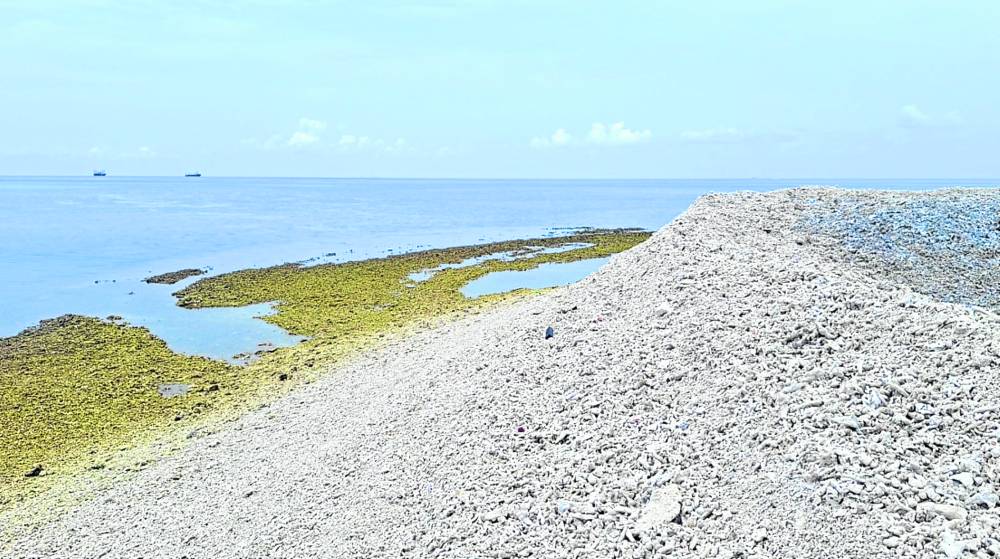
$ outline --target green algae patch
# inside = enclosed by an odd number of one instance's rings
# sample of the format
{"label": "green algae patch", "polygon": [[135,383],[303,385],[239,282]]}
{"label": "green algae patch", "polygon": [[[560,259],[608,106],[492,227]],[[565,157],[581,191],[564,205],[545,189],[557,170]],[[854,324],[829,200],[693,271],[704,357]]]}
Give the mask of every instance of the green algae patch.
{"label": "green algae patch", "polygon": [[[593,230],[573,235],[539,239],[517,240],[408,253],[367,260],[310,266],[287,264],[267,268],[243,270],[203,279],[175,293],[179,305],[189,308],[240,306],[269,302],[274,304],[277,313],[261,318],[293,334],[305,336],[307,340],[295,346],[270,352],[248,367],[255,375],[298,382],[313,379],[332,363],[378,342],[390,335],[404,333],[408,328],[430,326],[434,322],[524,295],[527,290],[485,296],[471,299],[459,292],[466,283],[492,272],[531,269],[545,263],[567,262],[608,256],[628,249],[647,239],[651,233],[632,229]],[[424,281],[413,280],[411,274],[433,271]],[[584,245],[560,252],[540,253],[538,249],[553,249]],[[500,254],[519,255],[516,259],[489,258]],[[471,260],[480,259],[476,263],[453,267]]]}
{"label": "green algae patch", "polygon": [[[471,308],[498,299],[494,297],[468,299],[458,291],[465,284],[491,272],[530,269],[544,263],[568,262],[603,257],[628,249],[649,237],[649,232],[631,230],[596,231],[561,237],[511,241],[410,253],[362,261],[312,266],[289,264],[267,268],[245,270],[203,279],[176,293],[179,305],[190,308],[237,306],[276,301],[276,314],[262,318],[294,334],[332,339],[376,333],[403,326],[413,321]],[[540,254],[513,260],[490,259],[473,265],[436,271],[428,280],[418,282],[409,278],[410,274],[500,253],[516,253],[532,247],[552,248],[577,243],[591,245],[572,250]]]}
{"label": "green algae patch", "polygon": [[[4,449],[0,456],[0,503],[24,497],[47,487],[53,475],[85,468],[102,468],[102,455],[115,446],[129,444],[129,436],[203,413],[217,396],[235,393],[244,381],[238,368],[219,361],[175,353],[147,330],[86,317],[69,315],[42,323],[14,337],[0,339],[0,440]],[[174,383],[190,387],[186,395],[169,398],[160,395],[161,385]]]}
{"label": "green algae patch", "polygon": [[[594,230],[568,236],[504,242],[403,254],[361,261],[311,266],[295,264],[244,270],[200,280],[175,294],[179,305],[190,308],[236,306],[273,301],[277,312],[262,319],[308,339],[295,346],[260,352],[242,366],[206,358],[178,354],[144,328],[79,316],[64,316],[0,341],[0,494],[0,511],[52,508],[58,483],[90,479],[86,474],[105,467],[129,470],[163,453],[162,448],[182,446],[186,438],[261,405],[325,373],[331,365],[400,334],[535,292],[527,290],[468,299],[459,290],[468,282],[492,272],[530,269],[542,264],[603,257],[626,250],[648,238],[649,232],[634,230]],[[486,259],[499,253],[519,255],[516,259]],[[539,248],[571,247],[566,251],[542,253]],[[425,281],[415,281],[410,275],[427,271]],[[469,265],[449,268],[471,259],[480,259]]]}

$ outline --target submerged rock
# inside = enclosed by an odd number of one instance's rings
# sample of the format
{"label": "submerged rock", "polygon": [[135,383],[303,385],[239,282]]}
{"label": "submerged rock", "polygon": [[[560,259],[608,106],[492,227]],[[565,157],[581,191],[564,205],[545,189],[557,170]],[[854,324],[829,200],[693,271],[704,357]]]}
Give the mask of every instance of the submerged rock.
{"label": "submerged rock", "polygon": [[187,278],[204,274],[208,272],[202,269],[188,268],[189,269],[184,269],[148,277],[143,280],[147,283],[154,284],[174,284]]}

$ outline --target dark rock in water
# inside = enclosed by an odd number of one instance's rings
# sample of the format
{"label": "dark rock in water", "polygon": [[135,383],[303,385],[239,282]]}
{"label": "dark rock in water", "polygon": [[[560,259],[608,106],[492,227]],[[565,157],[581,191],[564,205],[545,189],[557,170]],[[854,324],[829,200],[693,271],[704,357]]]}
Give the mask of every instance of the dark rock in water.
{"label": "dark rock in water", "polygon": [[28,478],[41,476],[44,471],[43,466],[38,465],[23,475]]}
{"label": "dark rock in water", "polygon": [[554,335],[554,329],[550,326],[546,328],[545,333],[545,339],[549,339],[553,337]]}
{"label": "dark rock in water", "polygon": [[146,283],[165,284],[174,284],[189,277],[205,274],[207,270],[190,268],[157,275],[149,277],[144,280]]}

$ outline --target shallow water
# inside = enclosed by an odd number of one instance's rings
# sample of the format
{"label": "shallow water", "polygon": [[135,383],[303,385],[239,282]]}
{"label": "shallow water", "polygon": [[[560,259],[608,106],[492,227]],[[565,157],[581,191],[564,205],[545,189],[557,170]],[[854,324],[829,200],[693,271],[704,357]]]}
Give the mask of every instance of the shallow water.
{"label": "shallow water", "polygon": [[139,177],[0,177],[0,336],[12,335],[42,319],[73,313],[97,316],[119,315],[132,324],[147,326],[177,351],[225,358],[255,349],[262,341],[285,346],[297,339],[254,317],[268,311],[267,305],[246,308],[185,310],[175,306],[171,293],[197,278],[173,285],[149,285],[140,281],[147,276],[187,268],[210,268],[210,274],[293,261],[338,262],[422,249],[558,234],[575,227],[639,227],[654,230],[669,222],[702,193],[741,190],[764,190],[808,184],[838,184],[857,187],[922,189],[958,185],[988,185],[998,181],[838,181],[810,179],[770,180],[423,180]]}
{"label": "shallow water", "polygon": [[492,272],[468,283],[460,290],[467,298],[474,298],[485,295],[509,292],[519,288],[538,289],[567,285],[575,282],[598,270],[601,266],[607,262],[609,258],[598,258],[560,263],[544,263],[533,269],[520,271],[506,271]]}
{"label": "shallow water", "polygon": [[58,286],[52,294],[34,293],[38,300],[21,303],[20,308],[25,311],[34,306],[51,309],[48,314],[39,318],[48,318],[69,312],[102,318],[112,315],[120,316],[128,323],[147,327],[176,351],[188,354],[209,356],[234,362],[237,354],[256,351],[259,344],[272,344],[278,348],[293,345],[304,338],[292,335],[280,328],[255,318],[275,313],[270,302],[241,307],[188,309],[177,306],[172,293],[196,281],[195,277],[171,285],[147,284],[138,277],[126,277],[120,280],[78,285]]}
{"label": "shallow water", "polygon": [[591,243],[567,243],[554,247],[524,247],[528,250],[500,252],[468,258],[460,262],[443,264],[433,269],[423,270],[409,274],[408,278],[418,283],[429,280],[436,272],[448,269],[461,269],[493,260],[508,262],[521,259],[525,259],[545,254],[555,254],[593,246]]}

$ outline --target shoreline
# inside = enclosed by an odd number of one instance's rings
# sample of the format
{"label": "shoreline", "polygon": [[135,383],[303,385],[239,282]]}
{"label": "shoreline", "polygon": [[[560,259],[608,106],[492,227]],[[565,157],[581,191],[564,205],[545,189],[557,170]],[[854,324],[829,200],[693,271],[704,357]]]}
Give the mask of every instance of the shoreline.
{"label": "shoreline", "polygon": [[[923,557],[1000,550],[996,488],[1000,483],[1000,410],[1000,351],[997,309],[923,296],[910,282],[937,280],[946,288],[963,255],[945,248],[921,274],[885,274],[894,267],[893,251],[862,261],[836,236],[806,225],[808,215],[837,220],[848,196],[891,210],[952,195],[995,204],[1000,192],[897,194],[798,189],[773,193],[706,196],[639,247],[613,256],[609,264],[580,283],[484,310],[390,342],[199,439],[180,452],[115,483],[75,511],[12,544],[22,554],[88,556],[105,550],[122,555],[275,555],[360,557],[569,555],[596,556],[826,556]],[[902,225],[890,235],[904,248],[925,235]],[[1000,233],[988,231],[987,248]]]}
{"label": "shoreline", "polygon": [[[15,508],[25,499],[121,462],[117,456],[127,449],[175,432],[193,432],[218,417],[231,418],[319,377],[330,364],[341,361],[367,347],[380,345],[383,338],[457,313],[483,308],[521,293],[508,293],[467,300],[457,290],[469,280],[499,269],[529,269],[546,262],[571,261],[621,250],[645,239],[650,233],[627,230],[594,230],[576,235],[523,240],[422,251],[366,260],[308,266],[294,264],[246,270],[205,278],[183,289],[184,294],[237,294],[237,289],[225,284],[216,292],[212,286],[248,275],[255,277],[257,290],[294,284],[300,292],[287,291],[263,301],[207,301],[202,306],[242,306],[277,301],[275,313],[262,318],[308,339],[292,346],[259,348],[251,361],[240,365],[174,352],[147,329],[114,320],[69,316],[46,321],[13,337],[0,339],[0,371],[4,416],[0,436],[6,449],[0,470],[0,511]],[[489,260],[461,268],[446,270],[408,290],[406,274],[502,249],[520,249],[524,244],[562,246],[569,239],[589,239],[594,243],[558,253],[530,254],[512,262]],[[184,386],[184,397],[163,398],[162,386]],[[295,307],[299,301],[324,303],[319,307]],[[350,287],[340,293],[329,281]],[[274,272],[281,277],[260,278]]]}
{"label": "shoreline", "polygon": [[[175,291],[165,291],[171,289],[182,290],[201,280],[223,275],[244,273],[248,271],[282,268],[303,268],[387,260],[409,255],[437,256],[474,251],[483,246],[517,245],[535,240],[558,243],[561,238],[592,234],[631,234],[650,235],[652,230],[635,227],[604,228],[599,227],[578,226],[545,228],[545,233],[538,236],[517,236],[469,243],[433,245],[418,244],[358,252],[352,249],[312,256],[296,260],[277,258],[270,262],[217,270],[216,266],[180,267],[172,271],[154,274],[153,269],[140,273],[133,272],[125,277],[108,277],[93,280],[93,285],[125,287],[112,297],[106,293],[99,297],[115,299],[118,306],[103,306],[100,311],[63,310],[40,316],[32,322],[26,323],[0,336],[0,340],[15,338],[37,328],[43,323],[69,315],[90,317],[110,321],[116,321],[151,330],[154,335],[166,341],[174,351],[187,355],[229,360],[237,353],[253,353],[255,349],[252,345],[241,347],[239,351],[221,353],[207,349],[200,351],[184,344],[174,347],[172,338],[177,337],[174,331],[160,331],[165,326],[150,318],[166,318],[173,329],[177,317],[162,317],[165,309],[188,310],[176,302]],[[127,305],[133,295],[145,295],[147,300],[151,295],[137,292],[144,287],[156,290],[157,302],[165,296],[168,306],[152,305],[146,301],[139,304],[138,313]],[[268,330],[253,331],[260,337],[256,342],[283,347],[292,343]],[[215,306],[210,308],[222,311],[235,311],[254,306],[249,304],[240,306]],[[198,318],[199,314],[185,313],[180,320]],[[127,293],[128,297],[121,297],[131,286],[136,290]],[[251,318],[261,318],[270,312],[266,311]],[[82,284],[91,284],[91,279],[81,279]],[[272,300],[258,304],[272,304]],[[214,336],[218,332],[204,332]],[[289,333],[279,329],[280,334]]]}

